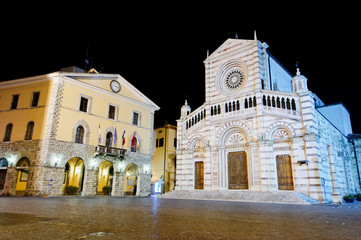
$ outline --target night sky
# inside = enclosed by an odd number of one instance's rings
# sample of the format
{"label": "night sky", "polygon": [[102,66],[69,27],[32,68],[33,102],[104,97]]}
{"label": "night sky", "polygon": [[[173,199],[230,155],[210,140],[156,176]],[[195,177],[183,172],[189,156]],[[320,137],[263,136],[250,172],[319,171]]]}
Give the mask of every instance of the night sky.
{"label": "night sky", "polygon": [[361,133],[361,125],[359,75],[360,68],[359,23],[355,6],[318,6],[298,4],[277,6],[258,3],[253,6],[218,2],[218,6],[169,5],[137,3],[133,6],[102,4],[87,4],[75,6],[63,2],[61,6],[30,5],[26,6],[11,6],[5,9],[1,17],[1,57],[2,61],[0,81],[8,80],[55,72],[64,67],[75,65],[84,69],[88,49],[88,59],[92,67],[105,73],[118,73],[142,92],[161,108],[155,115],[155,126],[161,126],[165,120],[173,124],[180,115],[180,109],[186,97],[193,110],[205,102],[205,71],[203,62],[206,57],[207,49],[211,53],[229,38],[234,38],[237,32],[239,39],[253,39],[255,29],[259,40],[268,44],[270,53],[294,76],[296,72],[295,64],[298,60],[301,73],[308,78],[308,87],[327,104],[343,102],[350,113],[354,133]]}

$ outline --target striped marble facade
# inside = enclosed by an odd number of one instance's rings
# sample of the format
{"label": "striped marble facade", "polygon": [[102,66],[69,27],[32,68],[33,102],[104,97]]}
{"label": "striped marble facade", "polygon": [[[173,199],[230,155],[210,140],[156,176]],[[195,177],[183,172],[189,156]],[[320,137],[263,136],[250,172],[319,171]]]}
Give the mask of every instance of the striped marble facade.
{"label": "striped marble facade", "polygon": [[[243,169],[246,173],[249,191],[280,191],[280,171],[276,160],[283,157],[290,158],[290,179],[292,183],[291,190],[305,194],[321,202],[339,202],[344,194],[357,191],[360,187],[354,172],[354,157],[346,137],[325,117],[316,110],[320,101],[316,95],[307,89],[306,78],[298,72],[294,78],[267,50],[268,44],[255,40],[228,39],[204,61],[205,67],[205,103],[193,111],[187,103],[181,108],[181,116],[177,123],[177,155],[176,190],[193,190],[199,177],[195,169],[196,162],[203,162],[202,182],[204,190],[237,191],[229,188],[229,177],[228,154],[239,152],[245,153],[247,169]],[[231,79],[233,73],[236,78]],[[241,79],[237,83],[237,76]]]}

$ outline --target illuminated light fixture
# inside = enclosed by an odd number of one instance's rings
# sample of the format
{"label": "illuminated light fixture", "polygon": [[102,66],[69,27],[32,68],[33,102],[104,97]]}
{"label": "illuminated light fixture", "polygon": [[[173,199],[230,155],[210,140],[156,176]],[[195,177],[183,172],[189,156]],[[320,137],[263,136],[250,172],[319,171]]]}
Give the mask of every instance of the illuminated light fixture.
{"label": "illuminated light fixture", "polygon": [[7,160],[10,167],[15,166],[16,164],[16,162],[18,158],[18,156],[14,154],[11,154],[11,156],[10,154],[8,158],[7,156]]}
{"label": "illuminated light fixture", "polygon": [[300,160],[296,162],[301,166],[304,164],[306,164],[308,167],[309,160]]}
{"label": "illuminated light fixture", "polygon": [[144,173],[147,174],[149,173],[150,169],[149,165],[145,165],[144,168]]}
{"label": "illuminated light fixture", "polygon": [[60,164],[62,160],[62,156],[60,154],[56,154],[54,153],[50,159],[50,165],[54,165],[52,166],[56,167]]}

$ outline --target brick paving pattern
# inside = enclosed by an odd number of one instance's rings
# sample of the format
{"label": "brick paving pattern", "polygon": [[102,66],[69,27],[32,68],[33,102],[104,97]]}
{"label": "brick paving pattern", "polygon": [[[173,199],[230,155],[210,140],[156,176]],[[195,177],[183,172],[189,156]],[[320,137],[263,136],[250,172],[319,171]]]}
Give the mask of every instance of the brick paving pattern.
{"label": "brick paving pattern", "polygon": [[78,197],[43,198],[0,197],[0,239],[7,239],[118,239],[361,239],[361,203],[338,205],[297,205],[214,201],[194,200],[161,199],[151,198]]}

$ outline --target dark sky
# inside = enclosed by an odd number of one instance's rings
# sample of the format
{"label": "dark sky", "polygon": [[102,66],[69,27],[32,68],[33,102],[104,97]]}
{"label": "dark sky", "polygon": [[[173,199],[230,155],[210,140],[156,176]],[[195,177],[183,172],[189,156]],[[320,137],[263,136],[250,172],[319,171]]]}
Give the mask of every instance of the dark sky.
{"label": "dark sky", "polygon": [[360,95],[358,74],[360,61],[359,34],[359,21],[355,6],[320,6],[306,5],[301,2],[291,5],[262,4],[258,2],[254,6],[241,4],[236,5],[226,2],[219,2],[217,6],[175,4],[171,5],[136,3],[132,6],[101,4],[87,4],[75,6],[62,1],[61,5],[47,6],[41,5],[9,6],[1,18],[1,38],[2,42],[0,55],[2,60],[0,81],[37,75],[57,71],[64,67],[74,65],[84,68],[87,49],[89,45],[89,60],[94,68],[105,73],[118,73],[162,108],[156,112],[156,126],[161,125],[166,119],[173,124],[178,117],[186,96],[193,110],[204,103],[204,68],[203,61],[206,57],[207,48],[212,53],[225,41],[237,33],[240,39],[253,39],[253,30],[257,31],[258,40],[268,43],[270,53],[294,75],[296,71],[295,62],[299,62],[301,73],[307,77],[309,89],[316,94],[327,104],[343,102],[350,113],[354,133],[361,133]]}

